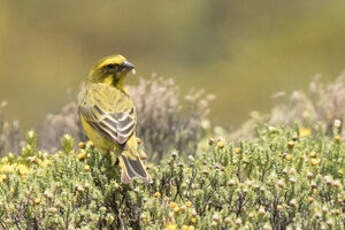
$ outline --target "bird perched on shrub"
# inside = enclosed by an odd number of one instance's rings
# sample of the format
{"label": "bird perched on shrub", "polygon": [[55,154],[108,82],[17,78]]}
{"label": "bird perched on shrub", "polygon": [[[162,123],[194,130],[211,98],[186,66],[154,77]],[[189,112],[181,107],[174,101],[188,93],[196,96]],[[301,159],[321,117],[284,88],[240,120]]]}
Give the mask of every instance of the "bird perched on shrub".
{"label": "bird perched on shrub", "polygon": [[139,178],[150,184],[152,180],[148,174],[139,156],[138,145],[135,132],[137,121],[136,110],[133,102],[128,92],[124,86],[124,80],[128,72],[134,69],[134,65],[127,61],[126,58],[120,55],[114,55],[101,59],[91,70],[87,79],[83,84],[79,97],[79,110],[81,122],[88,137],[103,154],[114,152],[118,158],[120,166],[122,170],[121,179],[123,183],[129,183],[135,178]]}

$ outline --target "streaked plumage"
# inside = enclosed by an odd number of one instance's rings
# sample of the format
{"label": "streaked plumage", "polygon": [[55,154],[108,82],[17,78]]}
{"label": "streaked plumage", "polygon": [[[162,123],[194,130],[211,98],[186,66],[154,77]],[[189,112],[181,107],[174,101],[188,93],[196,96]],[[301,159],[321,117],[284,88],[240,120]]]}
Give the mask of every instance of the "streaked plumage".
{"label": "streaked plumage", "polygon": [[134,68],[122,55],[114,55],[103,59],[91,70],[88,79],[83,83],[79,98],[79,110],[82,124],[88,137],[92,140],[98,149],[104,153],[113,152],[118,156],[122,170],[121,178],[124,183],[129,183],[135,178],[140,178],[149,184],[152,180],[147,173],[144,166],[139,157],[137,140],[135,134],[137,119],[135,107],[133,102],[127,91],[123,85],[123,81],[128,71]]}

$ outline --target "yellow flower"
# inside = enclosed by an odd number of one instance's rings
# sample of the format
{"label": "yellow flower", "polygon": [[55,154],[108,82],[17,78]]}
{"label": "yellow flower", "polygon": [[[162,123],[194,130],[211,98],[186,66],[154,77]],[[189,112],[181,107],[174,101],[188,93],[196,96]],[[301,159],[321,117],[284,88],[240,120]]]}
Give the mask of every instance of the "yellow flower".
{"label": "yellow flower", "polygon": [[185,204],[187,208],[188,206],[188,208],[192,206],[192,202],[190,201],[186,201]]}
{"label": "yellow flower", "polygon": [[241,149],[237,147],[238,148],[234,148],[234,152],[235,154],[239,154],[241,151]]}
{"label": "yellow flower", "polygon": [[174,223],[168,223],[165,227],[166,230],[177,230],[177,225]]}
{"label": "yellow flower", "polygon": [[51,166],[52,164],[53,163],[49,160],[44,160],[40,162],[40,167],[43,168],[48,167],[46,166]]}
{"label": "yellow flower", "polygon": [[9,164],[10,163],[6,163],[2,165],[0,169],[0,172],[4,173],[8,173],[11,174],[15,173],[15,165]]}
{"label": "yellow flower", "polygon": [[90,139],[87,143],[88,146],[92,148],[93,146],[94,148],[94,144]]}
{"label": "yellow flower", "polygon": [[292,160],[292,155],[290,154],[286,154],[285,157],[286,160],[288,161]]}
{"label": "yellow flower", "polygon": [[316,158],[317,157],[317,153],[314,151],[313,150],[310,154],[311,159],[312,158]]}
{"label": "yellow flower", "polygon": [[18,170],[19,175],[24,176],[31,170],[27,167],[28,166],[22,164],[18,164],[16,168],[17,172]]}
{"label": "yellow flower", "polygon": [[85,159],[86,157],[86,153],[84,152],[82,152],[77,155],[77,159],[80,161]]}
{"label": "yellow flower", "polygon": [[295,142],[293,141],[289,141],[288,143],[288,147],[291,149],[295,146]]}
{"label": "yellow flower", "polygon": [[340,141],[341,137],[339,135],[335,135],[334,138],[335,141],[338,142]]}
{"label": "yellow flower", "polygon": [[183,225],[181,228],[181,230],[188,230],[188,226],[187,225]]}
{"label": "yellow flower", "polygon": [[40,198],[35,198],[34,200],[34,204],[38,205],[38,203],[39,205],[41,201]]}
{"label": "yellow flower", "polygon": [[174,209],[176,207],[176,203],[174,202],[170,202],[169,207],[170,205],[170,208]]}
{"label": "yellow flower", "polygon": [[219,149],[223,149],[224,147],[224,142],[223,141],[219,141],[217,142],[217,146]]}
{"label": "yellow flower", "polygon": [[176,213],[178,213],[180,210],[178,206],[176,206],[173,211]]}
{"label": "yellow flower", "polygon": [[281,205],[277,205],[277,209],[280,211],[284,209],[285,208]]}
{"label": "yellow flower", "polygon": [[302,137],[310,136],[311,134],[311,130],[308,128],[304,127],[300,127],[299,130],[299,136]]}
{"label": "yellow flower", "polygon": [[155,192],[154,195],[154,197],[158,198],[162,195],[158,192]]}
{"label": "yellow flower", "polygon": [[188,230],[195,230],[195,227],[191,225],[189,227],[188,225]]}
{"label": "yellow flower", "polygon": [[79,144],[78,145],[80,149],[85,149],[86,145],[84,142],[79,142]]}
{"label": "yellow flower", "polygon": [[319,161],[316,159],[311,159],[310,161],[313,166],[315,166],[319,164]]}
{"label": "yellow flower", "polygon": [[196,218],[194,217],[193,216],[190,220],[191,223],[196,223]]}
{"label": "yellow flower", "polygon": [[7,180],[7,175],[2,174],[1,176],[0,174],[0,182],[2,182],[6,180]]}
{"label": "yellow flower", "polygon": [[90,166],[89,165],[85,165],[84,167],[84,171],[90,171]]}

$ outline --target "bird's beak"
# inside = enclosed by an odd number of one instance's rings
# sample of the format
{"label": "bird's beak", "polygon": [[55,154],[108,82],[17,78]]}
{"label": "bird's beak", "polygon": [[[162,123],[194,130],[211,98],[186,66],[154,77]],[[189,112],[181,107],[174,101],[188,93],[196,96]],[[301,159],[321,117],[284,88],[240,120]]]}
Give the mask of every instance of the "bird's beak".
{"label": "bird's beak", "polygon": [[123,67],[128,71],[129,71],[135,68],[135,66],[131,63],[129,61],[125,60],[122,64]]}

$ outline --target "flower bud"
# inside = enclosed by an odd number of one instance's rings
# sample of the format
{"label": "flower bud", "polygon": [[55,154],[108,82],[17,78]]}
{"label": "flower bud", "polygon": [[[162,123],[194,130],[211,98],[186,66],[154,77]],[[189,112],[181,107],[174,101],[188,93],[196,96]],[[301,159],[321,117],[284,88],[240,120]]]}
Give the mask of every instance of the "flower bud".
{"label": "flower bud", "polygon": [[282,172],[285,176],[287,173],[287,169],[285,167],[282,171]]}
{"label": "flower bud", "polygon": [[82,186],[78,185],[76,187],[76,191],[80,193],[81,193],[85,190],[84,189]]}
{"label": "flower bud", "polygon": [[239,218],[235,220],[235,224],[238,226],[240,226],[242,224],[242,220]]}
{"label": "flower bud", "polygon": [[176,207],[176,203],[174,202],[170,202],[169,206],[172,210],[173,209]]}
{"label": "flower bud", "polygon": [[77,155],[77,159],[80,161],[85,159],[86,157],[86,153],[84,152],[82,152]]}
{"label": "flower bud", "polygon": [[154,195],[154,197],[159,198],[161,197],[161,194],[159,192],[155,192]]}
{"label": "flower bud", "polygon": [[289,141],[288,144],[288,148],[292,149],[295,145],[295,142],[293,141]]}
{"label": "flower bud", "polygon": [[184,205],[182,205],[179,209],[180,212],[182,212],[186,211],[186,206]]}
{"label": "flower bud", "polygon": [[312,179],[313,175],[313,173],[309,172],[307,174],[307,178],[310,179]]}
{"label": "flower bud", "polygon": [[312,203],[313,201],[313,197],[309,196],[307,199],[309,203]]}
{"label": "flower bud", "polygon": [[333,182],[333,186],[336,188],[339,188],[340,186],[340,182],[337,180]]}
{"label": "flower bud", "polygon": [[241,148],[237,147],[238,148],[234,148],[234,153],[236,154],[240,154],[241,152]]}
{"label": "flower bud", "polygon": [[290,154],[286,154],[285,156],[285,160],[290,161],[292,160],[292,155]]}
{"label": "flower bud", "polygon": [[319,161],[318,160],[313,158],[313,159],[310,160],[311,165],[314,166],[318,165],[319,163]]}
{"label": "flower bud", "polygon": [[327,220],[326,224],[330,227],[334,224],[333,223],[331,220]]}
{"label": "flower bud", "polygon": [[317,153],[314,151],[312,151],[309,156],[312,158],[316,158],[317,157]]}
{"label": "flower bud", "polygon": [[192,212],[192,216],[195,217],[197,216],[197,214],[196,210],[193,210]]}
{"label": "flower bud", "polygon": [[339,135],[335,135],[334,138],[335,141],[339,143],[341,138]]}
{"label": "flower bud", "polygon": [[84,167],[84,171],[86,171],[86,172],[90,171],[90,166],[86,164]]}
{"label": "flower bud", "polygon": [[34,201],[35,206],[36,205],[40,204],[41,201],[40,198],[35,198]]}
{"label": "flower bud", "polygon": [[271,230],[271,227],[267,224],[266,223],[263,227],[263,230]]}
{"label": "flower bud", "polygon": [[190,208],[191,206],[192,208],[192,202],[190,201],[186,201],[185,203],[186,207]]}
{"label": "flower bud", "polygon": [[218,214],[214,214],[212,218],[212,220],[218,222],[219,220],[219,215]]}
{"label": "flower bud", "polygon": [[296,203],[295,199],[291,199],[293,200],[290,200],[289,205],[291,206],[295,206],[296,204]]}
{"label": "flower bud", "polygon": [[230,224],[231,223],[231,219],[228,217],[227,216],[224,220],[225,225],[226,224]]}
{"label": "flower bud", "polygon": [[79,142],[79,144],[78,145],[80,149],[85,149],[86,145],[84,142]]}
{"label": "flower bud", "polygon": [[174,152],[171,152],[171,156],[174,158],[178,157],[177,156],[177,152],[176,151],[172,151]]}
{"label": "flower bud", "polygon": [[223,141],[219,141],[217,142],[217,146],[219,149],[223,149],[224,147],[224,142]]}
{"label": "flower bud", "polygon": [[232,180],[229,180],[227,184],[228,186],[232,186],[235,185],[235,181],[231,179]]}
{"label": "flower bud", "polygon": [[46,190],[43,195],[44,195],[45,198],[49,200],[53,199],[52,198],[52,195],[50,194],[51,193]]}
{"label": "flower bud", "polygon": [[289,181],[290,183],[295,184],[296,182],[296,178],[293,178],[293,177],[289,179]]}
{"label": "flower bud", "polygon": [[210,137],[208,140],[208,144],[211,145],[213,145],[215,142],[214,138]]}
{"label": "flower bud", "polygon": [[317,184],[315,182],[311,182],[311,184],[310,184],[312,188],[317,188]]}
{"label": "flower bud", "polygon": [[265,209],[261,207],[258,212],[260,216],[261,215],[262,216],[266,214],[265,210],[263,210]]}
{"label": "flower bud", "polygon": [[291,175],[295,175],[296,173],[296,172],[295,168],[291,168],[289,171],[290,176]]}

